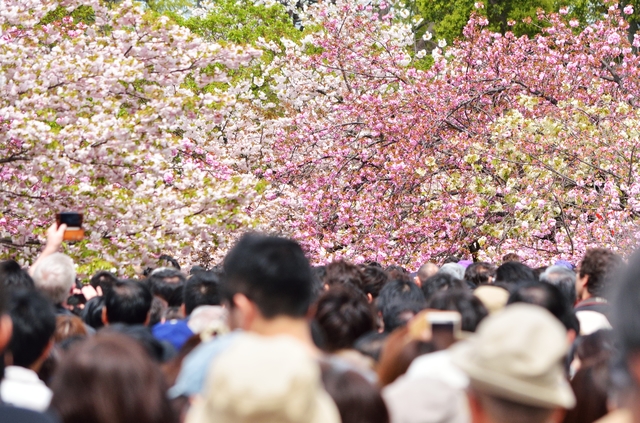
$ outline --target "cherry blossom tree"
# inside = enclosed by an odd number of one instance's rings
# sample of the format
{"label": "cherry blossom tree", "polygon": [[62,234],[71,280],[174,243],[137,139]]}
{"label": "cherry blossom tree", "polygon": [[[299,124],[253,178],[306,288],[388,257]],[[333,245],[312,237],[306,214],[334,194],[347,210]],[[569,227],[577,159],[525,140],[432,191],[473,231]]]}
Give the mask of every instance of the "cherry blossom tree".
{"label": "cherry blossom tree", "polygon": [[[266,185],[247,172],[238,172],[217,128],[233,108],[239,92],[229,88],[226,72],[248,64],[262,53],[258,49],[206,41],[166,18],[145,12],[129,0],[106,8],[99,1],[5,0],[0,5],[0,254],[27,261],[38,252],[44,229],[59,210],[84,211],[87,239],[68,248],[86,274],[98,268],[116,268],[130,272],[131,266],[145,264],[164,251],[188,262],[197,255],[222,256],[226,244],[243,228],[255,226]],[[75,18],[82,9],[83,21]]]}
{"label": "cherry blossom tree", "polygon": [[[433,66],[419,66],[424,54],[408,55],[413,40],[410,26],[399,24],[392,13],[381,15],[374,5],[338,1],[333,5],[322,4],[309,11],[306,26],[315,29],[298,44],[287,44],[285,57],[272,65],[279,73],[273,88],[291,112],[272,122],[274,161],[265,163],[264,176],[293,194],[282,192],[299,218],[284,221],[293,235],[302,241],[318,262],[337,257],[414,265],[451,253],[491,260],[506,252],[519,252],[532,266],[561,258],[577,261],[589,246],[609,247],[625,253],[636,244],[640,194],[638,154],[640,87],[638,58],[626,38],[627,23],[616,6],[610,7],[607,17],[580,30],[578,22],[565,16],[567,11],[537,17],[549,25],[533,38],[489,32],[487,19],[475,14],[465,29],[464,39],[447,48],[444,42],[432,52]],[[623,13],[634,13],[628,6]]]}

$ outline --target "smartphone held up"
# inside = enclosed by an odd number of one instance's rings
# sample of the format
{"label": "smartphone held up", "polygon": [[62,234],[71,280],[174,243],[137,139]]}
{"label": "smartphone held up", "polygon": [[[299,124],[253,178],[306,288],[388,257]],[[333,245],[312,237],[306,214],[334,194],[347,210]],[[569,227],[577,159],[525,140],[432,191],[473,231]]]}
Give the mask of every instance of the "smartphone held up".
{"label": "smartphone held up", "polygon": [[76,212],[67,211],[65,212],[61,212],[56,215],[57,226],[60,227],[63,223],[67,226],[66,231],[65,229],[63,240],[68,241],[81,241],[84,237],[84,229],[82,228],[83,218],[83,214]]}

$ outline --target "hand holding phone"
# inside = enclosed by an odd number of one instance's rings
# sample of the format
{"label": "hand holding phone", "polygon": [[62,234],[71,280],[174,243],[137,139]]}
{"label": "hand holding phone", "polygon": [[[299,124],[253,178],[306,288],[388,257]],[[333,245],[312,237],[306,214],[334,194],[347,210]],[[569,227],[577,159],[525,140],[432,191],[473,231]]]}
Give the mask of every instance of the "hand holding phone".
{"label": "hand holding phone", "polygon": [[82,228],[83,218],[83,214],[76,212],[61,212],[56,215],[56,220],[58,229],[61,229],[62,225],[67,225],[64,231],[63,240],[68,241],[81,241],[84,237],[84,229]]}

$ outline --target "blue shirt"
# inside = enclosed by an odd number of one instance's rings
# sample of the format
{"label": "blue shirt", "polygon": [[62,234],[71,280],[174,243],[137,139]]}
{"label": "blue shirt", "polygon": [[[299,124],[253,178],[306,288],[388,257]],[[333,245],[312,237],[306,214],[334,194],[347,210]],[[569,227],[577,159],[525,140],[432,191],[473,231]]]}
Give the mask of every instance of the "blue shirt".
{"label": "blue shirt", "polygon": [[176,351],[179,351],[187,340],[193,336],[194,334],[187,325],[188,319],[184,319],[182,320],[171,320],[164,323],[159,323],[153,326],[152,331],[154,337],[161,341],[166,341],[172,344]]}
{"label": "blue shirt", "polygon": [[183,361],[181,369],[175,384],[168,392],[170,398],[176,398],[180,396],[185,396],[189,397],[201,393],[204,388],[204,384],[210,368],[215,359],[229,347],[242,332],[236,331],[225,335],[219,336],[208,342],[198,345]]}

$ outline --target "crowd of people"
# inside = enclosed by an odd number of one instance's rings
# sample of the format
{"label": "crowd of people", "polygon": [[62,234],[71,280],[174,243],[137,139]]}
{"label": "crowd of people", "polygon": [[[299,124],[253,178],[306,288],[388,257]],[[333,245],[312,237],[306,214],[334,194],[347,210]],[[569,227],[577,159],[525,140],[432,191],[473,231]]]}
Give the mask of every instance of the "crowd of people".
{"label": "crowd of people", "polygon": [[187,276],[174,259],[163,255],[161,267],[146,270],[143,278],[122,279],[102,270],[85,283],[77,279],[73,259],[59,252],[65,227],[51,226],[43,253],[27,270],[11,260],[0,263],[0,369],[0,422],[125,423],[588,423],[640,422],[640,252],[626,260],[606,248],[589,249],[578,264],[560,260],[546,267],[530,268],[516,254],[507,254],[500,263],[475,262],[451,256],[441,263],[427,262],[413,273],[400,266],[335,261],[324,266],[311,266],[299,244],[289,239],[252,233],[242,236],[218,267],[211,269],[194,266]]}

